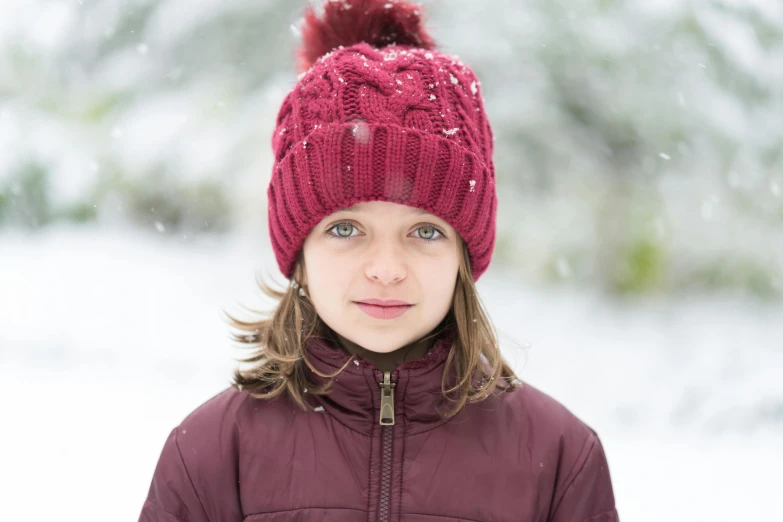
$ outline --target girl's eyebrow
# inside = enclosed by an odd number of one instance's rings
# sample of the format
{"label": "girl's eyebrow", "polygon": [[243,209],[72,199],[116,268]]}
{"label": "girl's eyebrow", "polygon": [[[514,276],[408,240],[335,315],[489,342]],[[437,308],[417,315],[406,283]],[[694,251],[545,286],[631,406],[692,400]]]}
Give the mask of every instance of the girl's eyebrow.
{"label": "girl's eyebrow", "polygon": [[[358,204],[354,204],[353,206],[339,209],[335,212],[354,212],[363,213],[365,212],[362,208],[358,207]],[[423,209],[419,208],[409,207],[414,210],[412,213],[416,215],[429,214],[431,213]]]}

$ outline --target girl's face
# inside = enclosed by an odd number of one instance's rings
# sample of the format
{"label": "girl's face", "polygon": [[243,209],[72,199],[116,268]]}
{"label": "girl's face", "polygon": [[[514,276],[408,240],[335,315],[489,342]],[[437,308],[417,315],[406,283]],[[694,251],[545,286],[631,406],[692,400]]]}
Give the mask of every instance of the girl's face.
{"label": "girl's face", "polygon": [[[326,217],[313,228],[304,243],[305,284],[311,301],[320,318],[336,333],[368,350],[381,353],[388,353],[428,335],[445,317],[451,307],[459,266],[460,245],[457,232],[445,221],[423,210],[392,202],[372,201],[358,203],[348,209],[342,209]],[[363,307],[356,303],[367,299],[397,300],[412,304],[401,316],[390,319],[376,318],[363,310],[373,311],[379,309]]]}

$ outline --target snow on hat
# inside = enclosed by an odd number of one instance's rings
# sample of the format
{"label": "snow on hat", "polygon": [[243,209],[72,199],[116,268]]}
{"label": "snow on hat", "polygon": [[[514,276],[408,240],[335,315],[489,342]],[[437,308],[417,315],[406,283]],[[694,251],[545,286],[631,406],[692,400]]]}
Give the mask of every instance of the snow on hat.
{"label": "snow on hat", "polygon": [[323,0],[322,12],[317,14],[311,5],[306,9],[301,29],[303,43],[296,53],[300,75],[280,107],[272,140],[275,157],[272,176],[268,189],[268,221],[271,240],[280,271],[290,280],[296,258],[312,228],[322,219],[340,209],[362,201],[388,201],[424,209],[449,223],[467,243],[474,282],[487,270],[495,243],[497,201],[493,159],[493,133],[483,107],[480,83],[472,70],[455,57],[439,52],[422,25],[422,7],[405,1],[355,0]]}

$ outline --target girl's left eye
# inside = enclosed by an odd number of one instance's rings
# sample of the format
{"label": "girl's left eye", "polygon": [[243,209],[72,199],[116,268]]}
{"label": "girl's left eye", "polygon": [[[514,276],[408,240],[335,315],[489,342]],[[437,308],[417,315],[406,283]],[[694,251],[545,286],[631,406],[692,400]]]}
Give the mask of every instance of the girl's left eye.
{"label": "girl's left eye", "polygon": [[441,231],[434,227],[429,225],[423,225],[415,230],[420,231],[424,229],[429,231],[427,232],[433,236],[438,233],[438,236],[432,237],[424,237],[418,236],[422,239],[429,241],[435,241],[440,240],[445,238],[444,234]]}
{"label": "girl's left eye", "polygon": [[[356,236],[350,235],[351,228],[352,230],[357,228],[351,223],[338,223],[330,227],[326,232],[329,237],[340,239],[349,239]],[[428,231],[423,235],[431,237],[423,237],[421,232],[419,235],[419,239],[430,242],[437,241],[445,239],[445,235],[438,229],[430,225],[422,225],[415,230],[419,231],[424,230]],[[337,230],[337,235],[330,232],[333,230]],[[342,232],[347,232],[349,235],[342,235]]]}

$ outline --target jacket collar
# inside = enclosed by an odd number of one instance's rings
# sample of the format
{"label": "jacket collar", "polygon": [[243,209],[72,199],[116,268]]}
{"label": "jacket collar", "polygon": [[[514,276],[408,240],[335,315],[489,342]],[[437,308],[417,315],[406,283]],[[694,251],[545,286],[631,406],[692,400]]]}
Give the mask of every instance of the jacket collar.
{"label": "jacket collar", "polygon": [[[395,437],[409,435],[432,428],[444,422],[435,409],[447,410],[450,404],[442,398],[441,382],[446,360],[453,346],[454,330],[448,327],[436,340],[424,358],[406,361],[391,373],[391,382],[397,384],[393,390],[395,419],[394,429]],[[354,360],[336,377],[330,391],[325,395],[310,395],[325,411],[346,426],[361,433],[370,434],[380,427],[381,384],[383,380],[383,373],[367,360],[355,355]],[[314,337],[307,340],[305,344],[311,364],[323,373],[333,373],[350,360],[351,356],[331,341],[320,337]],[[305,365],[308,378],[315,383],[322,383],[329,379],[317,375]],[[453,386],[453,372],[447,384]]]}

